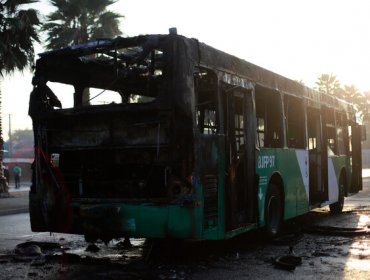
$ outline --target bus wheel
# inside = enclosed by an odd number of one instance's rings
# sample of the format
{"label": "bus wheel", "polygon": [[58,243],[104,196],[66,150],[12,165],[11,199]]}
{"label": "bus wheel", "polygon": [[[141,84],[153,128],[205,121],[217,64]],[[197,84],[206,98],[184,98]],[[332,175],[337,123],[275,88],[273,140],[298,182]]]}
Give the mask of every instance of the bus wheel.
{"label": "bus wheel", "polygon": [[35,193],[29,192],[29,212],[30,218],[31,230],[35,232],[41,232],[46,230],[46,228],[42,212],[42,206],[37,194]]}
{"label": "bus wheel", "polygon": [[345,182],[342,175],[341,175],[338,187],[338,193],[339,191],[338,197],[338,201],[334,203],[329,205],[331,215],[332,214],[338,214],[342,212],[344,204],[344,194]]}
{"label": "bus wheel", "polygon": [[265,205],[265,225],[266,233],[269,238],[273,238],[277,236],[280,232],[282,224],[283,218],[283,209],[282,196],[277,186],[273,184],[269,184],[266,196]]}

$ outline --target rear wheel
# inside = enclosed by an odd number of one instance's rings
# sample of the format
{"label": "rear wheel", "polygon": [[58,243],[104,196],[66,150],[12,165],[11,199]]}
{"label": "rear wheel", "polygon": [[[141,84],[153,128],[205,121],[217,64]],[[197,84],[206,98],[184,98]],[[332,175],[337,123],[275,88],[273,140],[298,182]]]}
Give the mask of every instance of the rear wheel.
{"label": "rear wheel", "polygon": [[39,198],[38,199],[38,194],[34,193],[30,190],[29,197],[29,212],[30,218],[31,230],[35,232],[41,232],[46,230],[46,228],[42,212],[42,204]]}
{"label": "rear wheel", "polygon": [[273,184],[269,184],[266,196],[265,205],[265,227],[267,236],[271,238],[276,237],[280,233],[282,225],[283,217],[283,204],[282,195],[277,186]]}
{"label": "rear wheel", "polygon": [[345,185],[345,181],[344,176],[341,176],[339,181],[338,188],[338,201],[334,203],[329,205],[331,215],[332,214],[338,214],[342,212],[344,204],[344,197]]}

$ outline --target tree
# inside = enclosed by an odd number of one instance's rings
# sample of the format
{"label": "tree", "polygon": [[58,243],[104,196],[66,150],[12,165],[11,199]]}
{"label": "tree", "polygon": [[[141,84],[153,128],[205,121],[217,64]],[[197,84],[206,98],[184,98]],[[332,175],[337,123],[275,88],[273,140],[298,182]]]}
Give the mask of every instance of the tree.
{"label": "tree", "polygon": [[296,80],[294,81],[302,85],[303,86],[305,86],[305,84],[303,80]]}
{"label": "tree", "polygon": [[33,131],[30,129],[25,129],[23,130],[16,130],[12,133],[11,144],[9,139],[5,144],[4,142],[4,146],[8,148],[9,152],[10,150],[12,151],[12,155],[10,156],[23,157],[31,157],[33,156],[34,146],[34,138]]}
{"label": "tree", "polygon": [[0,75],[2,76],[12,72],[17,69],[22,71],[28,66],[33,64],[34,56],[34,50],[33,45],[35,41],[39,43],[39,38],[37,32],[37,27],[40,23],[37,11],[34,9],[21,10],[20,7],[25,4],[29,4],[39,2],[35,0],[7,0],[9,1],[0,0]]}
{"label": "tree", "polygon": [[114,37],[123,33],[119,30],[119,19],[123,17],[122,15],[106,10],[108,6],[114,4],[117,0],[50,0],[50,2],[57,10],[48,15],[46,22],[42,28],[47,34],[47,49],[54,49],[66,47],[70,45],[84,43],[90,40],[94,40],[99,38]]}
{"label": "tree", "polygon": [[355,85],[351,84],[353,85],[345,85],[343,90],[344,94],[344,99],[350,103],[353,103],[358,113],[357,115],[361,121],[361,122],[367,117],[368,109],[368,102],[366,96],[357,89]]}
{"label": "tree", "polygon": [[340,95],[340,82],[337,80],[336,75],[330,74],[322,74],[318,79],[318,80],[316,83],[317,87],[314,89],[317,89],[319,92],[328,94],[333,95]]}
{"label": "tree", "polygon": [[358,90],[355,85],[346,85],[343,87],[341,87],[340,82],[337,80],[336,75],[330,74],[322,74],[318,79],[316,83],[317,87],[315,89],[322,93],[333,95],[350,103],[353,104],[357,112],[357,116],[360,122],[364,121],[368,116],[368,101],[365,95]]}
{"label": "tree", "polygon": [[[37,28],[40,23],[36,9],[20,9],[26,4],[31,4],[39,1],[33,0],[0,0],[0,75],[1,77],[14,71],[17,70],[23,71],[27,66],[33,65],[34,55],[34,49],[33,45],[35,41],[39,42]],[[2,165],[3,159],[3,140],[2,135],[1,116],[0,119],[0,165]],[[2,178],[3,172],[2,168],[0,168],[0,179]],[[1,98],[1,90],[0,92],[0,100]]]}

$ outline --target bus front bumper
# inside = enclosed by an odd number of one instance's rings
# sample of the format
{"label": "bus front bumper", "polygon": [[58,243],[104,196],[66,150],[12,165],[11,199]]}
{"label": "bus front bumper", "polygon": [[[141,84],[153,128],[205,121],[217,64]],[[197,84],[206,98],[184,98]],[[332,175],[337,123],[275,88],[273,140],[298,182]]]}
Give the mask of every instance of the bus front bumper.
{"label": "bus front bumper", "polygon": [[194,208],[177,205],[156,205],[149,203],[132,204],[126,203],[97,203],[93,204],[77,203],[72,203],[72,213],[73,213],[71,233],[83,234],[98,237],[96,238],[107,237],[116,238],[126,236],[126,237],[149,238],[194,238]]}

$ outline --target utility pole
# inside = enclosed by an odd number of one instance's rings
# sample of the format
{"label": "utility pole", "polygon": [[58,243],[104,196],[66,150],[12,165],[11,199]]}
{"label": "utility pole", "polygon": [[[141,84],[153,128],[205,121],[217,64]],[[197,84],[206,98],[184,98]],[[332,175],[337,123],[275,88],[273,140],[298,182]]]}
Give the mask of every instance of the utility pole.
{"label": "utility pole", "polygon": [[12,139],[11,124],[11,114],[8,114],[8,118],[9,124],[8,128],[9,128],[8,134],[9,138],[9,150],[8,153],[10,158],[12,155]]}

